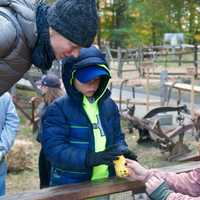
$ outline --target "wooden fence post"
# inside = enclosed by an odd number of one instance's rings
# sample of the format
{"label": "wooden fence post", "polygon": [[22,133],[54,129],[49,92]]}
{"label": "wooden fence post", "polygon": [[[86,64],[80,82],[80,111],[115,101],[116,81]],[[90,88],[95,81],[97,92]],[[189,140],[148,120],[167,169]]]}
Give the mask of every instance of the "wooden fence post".
{"label": "wooden fence post", "polygon": [[122,70],[123,66],[122,59],[122,54],[121,49],[122,48],[118,47],[117,52],[118,67],[118,77],[121,78],[122,78]]}
{"label": "wooden fence post", "polygon": [[183,49],[181,44],[180,47],[180,52],[178,52],[178,65],[181,66],[182,64],[182,51]]}
{"label": "wooden fence post", "polygon": [[193,68],[187,68],[188,75],[192,76],[191,77],[191,94],[190,98],[191,108],[191,114],[193,120],[194,117],[194,100],[195,96],[194,92],[195,78],[195,69]]}
{"label": "wooden fence post", "polygon": [[168,72],[165,68],[165,70],[162,70],[160,73],[160,94],[161,106],[164,106],[167,101],[168,93],[168,89],[165,85],[165,83],[168,79]]}
{"label": "wooden fence post", "polygon": [[199,77],[198,76],[198,49],[197,42],[194,46],[194,60],[195,74],[195,78]]}

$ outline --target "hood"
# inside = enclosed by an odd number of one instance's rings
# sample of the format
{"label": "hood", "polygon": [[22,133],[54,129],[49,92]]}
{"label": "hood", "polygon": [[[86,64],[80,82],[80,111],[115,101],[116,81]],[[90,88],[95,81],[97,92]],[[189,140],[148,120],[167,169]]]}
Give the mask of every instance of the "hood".
{"label": "hood", "polygon": [[[80,56],[76,58],[72,57],[64,59],[63,62],[62,76],[64,85],[66,90],[67,94],[74,99],[82,101],[83,97],[83,95],[74,88],[72,82],[73,84],[74,74],[78,68],[79,69],[90,66],[97,65],[106,69],[109,73],[110,75],[109,69],[107,63],[105,59],[105,55],[99,50],[95,47],[93,46],[89,48],[81,48],[80,52]],[[99,99],[106,94],[110,94],[107,88],[109,77],[105,78],[101,78],[100,86],[95,95],[95,99]]]}

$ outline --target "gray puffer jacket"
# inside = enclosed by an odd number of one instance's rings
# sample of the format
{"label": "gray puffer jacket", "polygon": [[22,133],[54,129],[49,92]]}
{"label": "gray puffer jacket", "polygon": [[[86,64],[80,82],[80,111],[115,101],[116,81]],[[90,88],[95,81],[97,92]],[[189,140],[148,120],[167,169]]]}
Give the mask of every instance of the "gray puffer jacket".
{"label": "gray puffer jacket", "polygon": [[36,23],[35,16],[35,12],[36,6],[34,0],[0,0],[0,96],[6,91],[16,82],[21,78],[26,71],[30,68],[31,64],[31,51],[35,44],[37,37]]}

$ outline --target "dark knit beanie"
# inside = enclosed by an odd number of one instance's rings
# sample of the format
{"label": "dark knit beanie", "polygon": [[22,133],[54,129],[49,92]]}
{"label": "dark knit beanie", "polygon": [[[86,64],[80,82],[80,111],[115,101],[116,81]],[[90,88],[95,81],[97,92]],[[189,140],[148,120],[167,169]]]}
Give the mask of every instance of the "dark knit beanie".
{"label": "dark knit beanie", "polygon": [[48,9],[47,19],[50,26],[59,33],[74,43],[79,45],[83,47],[88,47],[92,44],[98,29],[98,18],[96,6],[96,1],[94,0],[58,0]]}

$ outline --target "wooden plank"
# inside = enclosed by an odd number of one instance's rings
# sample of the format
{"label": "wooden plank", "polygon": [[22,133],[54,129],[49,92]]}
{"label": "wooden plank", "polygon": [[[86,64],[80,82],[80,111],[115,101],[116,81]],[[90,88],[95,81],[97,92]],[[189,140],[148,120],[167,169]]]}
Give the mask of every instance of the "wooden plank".
{"label": "wooden plank", "polygon": [[[73,200],[80,200],[94,197],[98,196],[107,195],[120,192],[131,191],[135,194],[144,192],[145,190],[144,184],[138,181],[129,181],[125,179],[113,178],[109,178],[111,179],[106,179],[94,182],[86,182],[78,184],[73,184],[54,187],[52,187],[40,190],[20,193],[14,195],[6,196],[1,197],[0,200],[59,200],[64,200],[68,199]],[[200,162],[196,161],[194,162],[190,162],[172,166],[164,167],[160,168],[161,170],[179,173],[183,172],[187,172],[199,167],[200,166]]]}
{"label": "wooden plank", "polygon": [[[137,77],[132,77],[132,79],[111,79],[110,82],[111,83],[114,85],[116,84],[120,85],[123,81],[127,80],[128,81],[124,84],[127,86],[142,86],[146,85],[146,79],[141,79]],[[149,80],[149,84],[158,84],[160,81],[161,80]]]}
{"label": "wooden plank", "polygon": [[94,182],[86,182],[78,184],[72,184],[63,186],[53,187],[36,191],[19,193],[15,195],[2,197],[0,200],[59,200],[64,200],[68,199],[73,200],[80,200],[98,196],[106,195],[121,192],[128,191],[132,191],[135,193],[140,193],[145,191],[145,189],[144,184],[138,181],[129,181],[125,179],[114,178],[110,178],[112,179],[108,179]]}
{"label": "wooden plank", "polygon": [[178,173],[191,171],[192,170],[197,168],[200,167],[200,161],[195,161],[191,162],[188,162],[184,163],[171,166],[164,167],[160,168],[161,170],[166,171]]}
{"label": "wooden plank", "polygon": [[117,103],[118,103],[130,105],[141,105],[146,106],[147,104],[153,106],[160,105],[160,100],[152,100],[150,98],[148,102],[134,99],[121,100],[121,103],[119,99],[113,98],[112,99]]}
{"label": "wooden plank", "polygon": [[[173,86],[173,82],[167,82],[166,81],[165,86],[172,87],[176,89],[177,89],[185,91],[189,91],[189,93],[192,89],[192,85],[191,84],[181,83],[175,83]],[[196,93],[200,93],[200,86],[194,85],[194,92]]]}
{"label": "wooden plank", "polygon": [[110,83],[115,84],[121,84],[122,82],[126,82],[125,85],[128,86],[126,85],[131,86],[141,85],[141,80],[137,77],[133,77],[133,80],[127,79],[118,79],[120,78],[116,79],[112,79],[111,78]]}
{"label": "wooden plank", "polygon": [[194,161],[200,161],[200,156],[197,152],[197,154],[193,154],[186,156],[183,157],[177,160],[180,162]]}

